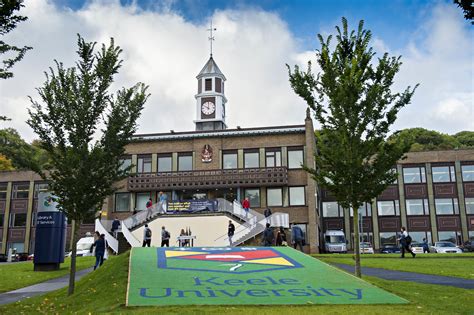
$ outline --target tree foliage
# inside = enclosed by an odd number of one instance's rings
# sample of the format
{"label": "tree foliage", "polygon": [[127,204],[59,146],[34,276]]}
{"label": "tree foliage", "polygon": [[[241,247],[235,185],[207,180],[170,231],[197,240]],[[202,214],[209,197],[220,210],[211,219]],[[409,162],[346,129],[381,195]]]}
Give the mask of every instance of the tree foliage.
{"label": "tree foliage", "polygon": [[470,20],[472,25],[474,25],[474,8],[472,0],[453,0],[454,3],[463,10],[464,16],[464,17],[466,20]]}
{"label": "tree foliage", "polygon": [[441,150],[463,149],[474,148],[474,131],[464,131],[451,135],[441,133],[437,131],[424,129],[425,128],[408,128],[400,131],[390,137],[390,141],[405,141],[410,147],[410,152]]}
{"label": "tree foliage", "polygon": [[[2,0],[0,3],[0,36],[2,37],[14,29],[18,23],[25,21],[27,17],[14,14],[23,7],[23,0]],[[7,57],[2,62],[2,66],[0,66],[0,79],[7,79],[13,77],[13,73],[9,71],[13,66],[16,63],[22,59],[28,50],[33,49],[27,46],[19,47],[14,45],[10,45],[0,39],[0,54],[7,54]]]}
{"label": "tree foliage", "polygon": [[[318,152],[315,156],[316,168],[309,166],[304,167],[319,184],[332,192],[342,207],[357,209],[365,202],[370,202],[395,180],[396,175],[392,168],[408,149],[407,144],[400,141],[386,141],[390,131],[390,127],[395,121],[400,110],[409,103],[416,88],[407,88],[401,93],[392,92],[391,87],[395,76],[401,65],[400,57],[389,57],[387,52],[375,62],[373,48],[369,47],[371,32],[363,28],[363,21],[360,21],[357,31],[349,31],[346,18],[342,18],[342,29],[336,26],[337,31],[335,48],[331,45],[332,35],[325,39],[318,34],[321,47],[317,52],[317,58],[321,71],[317,76],[313,74],[310,61],[306,72],[295,66],[293,71],[289,68],[290,83],[295,93],[302,97],[313,111],[316,119],[320,125],[320,133],[317,137]],[[356,264],[356,275],[360,277],[359,235],[358,216],[354,214],[354,248]]]}
{"label": "tree foliage", "polygon": [[128,169],[121,169],[120,157],[124,154],[124,146],[129,142],[137,127],[137,120],[148,97],[146,85],[139,83],[130,88],[123,88],[113,94],[109,91],[114,78],[123,63],[119,58],[122,51],[111,38],[109,46],[102,45],[99,51],[95,51],[96,43],[88,43],[78,35],[78,60],[75,67],[65,68],[63,64],[56,61],[56,69],[51,68],[42,87],[37,89],[41,101],[31,99],[32,107],[29,111],[30,118],[27,122],[41,140],[41,146],[49,155],[51,162],[47,169],[48,173],[42,171],[41,176],[48,179],[50,189],[57,198],[60,210],[66,213],[68,218],[74,220],[76,228],[73,237],[73,258],[71,262],[71,269],[69,293],[72,294],[74,290],[75,253],[78,228],[83,220],[94,214],[102,205],[104,199],[114,192],[113,183],[128,176]]}
{"label": "tree foliage", "polygon": [[0,171],[7,171],[14,170],[14,168],[11,161],[7,157],[0,153]]}

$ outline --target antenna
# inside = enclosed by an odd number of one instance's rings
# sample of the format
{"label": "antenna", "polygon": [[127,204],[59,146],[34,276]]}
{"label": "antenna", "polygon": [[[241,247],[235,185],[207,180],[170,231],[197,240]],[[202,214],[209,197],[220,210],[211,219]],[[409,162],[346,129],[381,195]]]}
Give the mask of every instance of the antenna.
{"label": "antenna", "polygon": [[210,28],[206,30],[210,32],[210,36],[208,38],[210,42],[210,56],[212,57],[213,53],[212,55],[212,44],[214,40],[213,31],[215,31],[218,29],[214,28],[213,28],[212,24],[212,20],[211,18],[210,24]]}

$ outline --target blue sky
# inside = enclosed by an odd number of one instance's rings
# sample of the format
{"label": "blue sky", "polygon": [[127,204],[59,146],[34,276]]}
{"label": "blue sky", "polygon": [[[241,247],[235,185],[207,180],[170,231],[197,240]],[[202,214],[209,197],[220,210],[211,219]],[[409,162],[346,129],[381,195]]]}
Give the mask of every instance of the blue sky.
{"label": "blue sky", "polygon": [[[305,48],[310,49],[317,45],[315,35],[319,32],[324,31],[331,32],[342,16],[346,17],[351,24],[363,19],[367,28],[371,30],[375,36],[391,42],[391,48],[397,49],[406,45],[410,38],[410,34],[422,22],[427,19],[429,8],[438,2],[450,3],[453,1],[399,0],[275,0],[179,0],[174,1],[146,0],[119,0],[125,6],[136,3],[144,10],[158,11],[168,9],[177,12],[187,20],[198,24],[207,19],[217,10],[254,8],[278,14],[288,25],[293,34],[299,39],[299,43]],[[57,5],[67,7],[76,10],[80,9],[90,1],[84,0],[53,0]]]}
{"label": "blue sky", "polygon": [[112,36],[123,51],[124,62],[113,88],[132,85],[139,81],[149,85],[150,96],[139,121],[138,133],[148,133],[192,130],[199,111],[195,98],[197,84],[195,77],[209,58],[208,27],[211,17],[217,29],[214,45],[214,58],[226,77],[227,116],[226,121],[230,128],[302,124],[304,120],[306,105],[289,86],[286,64],[305,66],[309,60],[313,61],[313,71],[318,72],[314,50],[320,47],[315,34],[334,34],[342,16],[348,17],[350,29],[355,29],[360,18],[365,20],[365,28],[371,30],[373,35],[371,44],[378,56],[386,51],[392,56],[401,55],[403,64],[395,79],[393,91],[398,92],[416,84],[420,84],[410,104],[401,111],[393,129],[420,127],[451,134],[464,130],[474,130],[474,28],[464,18],[461,10],[449,0],[416,1],[404,0],[360,0],[356,1],[328,0],[323,1],[243,0],[228,1],[194,0],[25,0],[25,7],[21,12],[29,18],[6,37],[7,42],[34,47],[16,67],[14,79],[0,81],[0,113],[13,119],[4,125],[17,129],[27,140],[33,140],[35,136],[25,122],[30,104],[28,96],[37,97],[36,88],[44,83],[44,72],[58,60],[71,67],[76,60],[76,37],[79,32],[87,41],[108,42]]}

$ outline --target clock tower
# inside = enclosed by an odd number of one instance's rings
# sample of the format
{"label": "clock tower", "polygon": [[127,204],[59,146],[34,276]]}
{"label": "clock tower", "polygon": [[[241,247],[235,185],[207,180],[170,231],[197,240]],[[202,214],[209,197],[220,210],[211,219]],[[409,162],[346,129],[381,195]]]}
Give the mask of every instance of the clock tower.
{"label": "clock tower", "polygon": [[226,114],[225,109],[227,100],[224,94],[224,83],[226,79],[211,55],[210,58],[205,65],[196,78],[198,82],[198,90],[195,96],[196,100],[196,120],[194,120],[196,127],[196,131],[207,130],[219,130],[226,129],[225,116]]}

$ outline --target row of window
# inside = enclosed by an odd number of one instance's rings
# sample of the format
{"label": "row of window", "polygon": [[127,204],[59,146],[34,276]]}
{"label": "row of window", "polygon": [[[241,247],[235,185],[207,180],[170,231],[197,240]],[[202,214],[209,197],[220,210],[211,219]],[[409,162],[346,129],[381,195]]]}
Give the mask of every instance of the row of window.
{"label": "row of window", "polygon": [[[12,185],[12,189],[11,198],[14,199],[27,199],[29,196],[29,183],[15,183]],[[41,192],[46,192],[48,189],[48,183],[37,183],[34,187],[34,199],[38,198],[38,194]],[[7,197],[7,183],[0,183],[0,200],[5,200]]]}
{"label": "row of window", "polygon": [[[287,165],[289,169],[293,169],[300,168],[303,163],[303,148],[299,147],[289,147],[287,153]],[[281,148],[265,149],[265,167],[278,167],[282,166],[282,157]],[[243,168],[256,168],[260,167],[260,153],[258,149],[244,150],[243,158],[244,160]],[[222,151],[222,169],[234,169],[238,168],[238,155],[237,150]],[[184,153],[178,153],[177,162],[177,171],[188,171],[193,170],[193,157],[192,152],[186,152]],[[158,154],[157,159],[157,172],[172,172],[173,158],[171,153],[166,154]],[[137,173],[148,173],[152,171],[152,155],[138,155],[137,160]],[[127,168],[132,164],[131,157],[122,158],[122,167]]]}
{"label": "row of window", "polygon": [[[288,200],[289,206],[302,206],[306,205],[305,196],[305,186],[296,186],[294,187],[288,187]],[[283,207],[283,188],[279,187],[277,188],[267,188],[266,193],[267,207]],[[115,193],[115,206],[114,210],[117,212],[130,212],[130,203],[131,193],[125,192],[127,193]],[[261,207],[261,203],[260,188],[250,188],[244,190],[244,197],[242,198],[248,197],[252,208],[257,208]],[[135,193],[135,210],[145,210],[147,201],[151,198],[151,192]],[[189,194],[183,193],[178,196],[178,199],[182,200],[197,199],[206,199],[208,195],[204,192],[200,193]],[[169,197],[171,193],[165,192]]]}
{"label": "row of window", "polygon": [[[435,213],[438,215],[446,215],[459,214],[458,198],[435,198]],[[407,215],[429,215],[430,212],[428,199],[406,199],[406,211]],[[377,201],[378,216],[400,216],[400,211],[399,200],[391,200],[389,201]],[[323,202],[323,217],[344,217],[344,212],[342,207],[336,202]],[[465,198],[466,214],[474,214],[474,198]],[[371,216],[372,211],[371,206],[368,203],[359,208],[359,212],[364,216]],[[350,208],[350,216],[353,217],[353,210]]]}
{"label": "row of window", "polygon": [[[455,167],[453,166],[434,166],[431,168],[432,172],[432,179],[434,183],[456,182]],[[426,183],[426,174],[424,165],[417,167],[407,167],[403,168],[403,176],[405,184],[416,183]],[[461,172],[463,181],[466,182],[474,181],[474,165],[461,165]]]}
{"label": "row of window", "polygon": [[[458,245],[462,244],[462,237],[460,231],[438,231],[438,241],[446,241],[451,242]],[[397,245],[400,237],[399,232],[379,232],[380,247],[388,245]],[[422,243],[425,239],[428,244],[433,244],[431,231],[409,231],[413,243]],[[361,232],[360,235],[361,242],[368,242],[374,245],[373,232]],[[474,241],[474,231],[469,231],[469,240]],[[351,245],[353,245],[354,235],[355,234],[351,233]]]}

